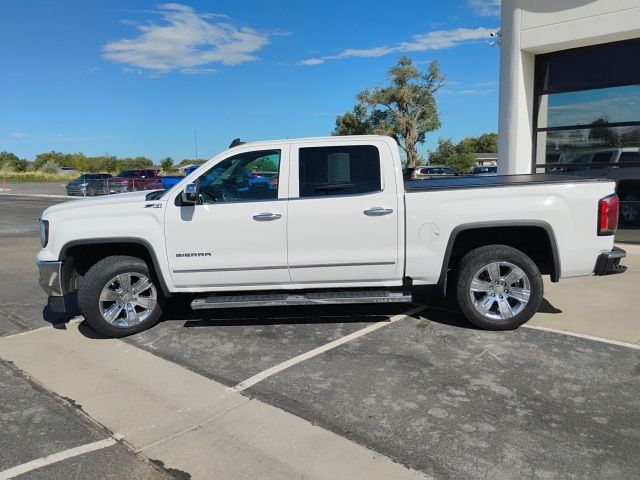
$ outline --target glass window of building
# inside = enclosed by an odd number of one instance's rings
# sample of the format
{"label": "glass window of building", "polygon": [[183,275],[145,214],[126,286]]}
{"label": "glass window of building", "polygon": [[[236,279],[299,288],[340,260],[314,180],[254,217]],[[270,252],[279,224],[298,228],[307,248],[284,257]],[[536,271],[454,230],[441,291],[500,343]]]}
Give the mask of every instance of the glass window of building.
{"label": "glass window of building", "polygon": [[632,60],[640,57],[640,40],[636,39],[550,53],[536,57],[535,90],[534,171],[613,179],[616,183],[616,191],[621,200],[619,240],[640,241],[640,63]]}

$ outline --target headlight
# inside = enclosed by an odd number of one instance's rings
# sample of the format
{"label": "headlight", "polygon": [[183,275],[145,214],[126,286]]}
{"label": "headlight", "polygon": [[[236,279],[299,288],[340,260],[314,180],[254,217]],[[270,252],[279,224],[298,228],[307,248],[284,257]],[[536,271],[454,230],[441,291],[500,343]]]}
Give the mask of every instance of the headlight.
{"label": "headlight", "polygon": [[80,187],[85,187],[89,184],[87,183],[84,183],[80,184]]}
{"label": "headlight", "polygon": [[41,244],[43,248],[47,246],[48,241],[49,237],[49,221],[40,219],[39,224],[39,232]]}

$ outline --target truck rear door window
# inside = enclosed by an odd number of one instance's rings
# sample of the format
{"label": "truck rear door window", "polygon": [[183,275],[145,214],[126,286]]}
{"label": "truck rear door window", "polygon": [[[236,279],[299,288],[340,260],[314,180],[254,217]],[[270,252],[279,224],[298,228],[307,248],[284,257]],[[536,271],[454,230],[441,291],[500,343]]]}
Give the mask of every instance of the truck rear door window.
{"label": "truck rear door window", "polygon": [[370,145],[361,145],[357,146],[319,147],[299,148],[299,196],[302,198],[306,197],[347,195],[362,194],[381,190],[380,156],[377,147]]}

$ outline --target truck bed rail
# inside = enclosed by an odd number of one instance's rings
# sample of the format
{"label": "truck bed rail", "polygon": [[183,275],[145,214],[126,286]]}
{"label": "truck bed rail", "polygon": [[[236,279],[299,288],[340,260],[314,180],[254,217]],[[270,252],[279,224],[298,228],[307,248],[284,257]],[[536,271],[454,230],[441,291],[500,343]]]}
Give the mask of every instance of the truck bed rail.
{"label": "truck bed rail", "polygon": [[572,175],[550,174],[521,174],[519,175],[479,176],[462,176],[405,181],[404,184],[406,192],[410,193],[433,190],[471,188],[504,187],[523,186],[527,186],[535,184],[552,184],[583,183],[609,181],[611,180],[599,178],[577,177]]}

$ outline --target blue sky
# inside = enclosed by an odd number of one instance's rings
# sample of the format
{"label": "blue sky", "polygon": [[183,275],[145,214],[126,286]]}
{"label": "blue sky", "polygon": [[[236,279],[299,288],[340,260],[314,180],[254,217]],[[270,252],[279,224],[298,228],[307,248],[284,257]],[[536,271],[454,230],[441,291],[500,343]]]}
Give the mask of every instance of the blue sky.
{"label": "blue sky", "polygon": [[0,18],[0,148],[28,159],[43,151],[82,152],[88,155],[147,156],[157,161],[168,155],[178,160],[195,157],[194,130],[198,130],[198,156],[205,159],[226,148],[232,139],[239,136],[246,140],[325,135],[332,132],[336,116],[352,108],[355,94],[364,88],[385,84],[385,73],[401,55],[408,55],[423,71],[430,60],[439,60],[448,82],[438,97],[443,129],[428,135],[423,151],[434,146],[438,137],[460,138],[497,130],[497,90],[499,47],[489,47],[488,32],[499,28],[498,0],[453,0],[448,2],[416,0],[350,2],[327,0],[311,2],[289,1],[189,1],[181,2],[102,0],[3,0]]}

